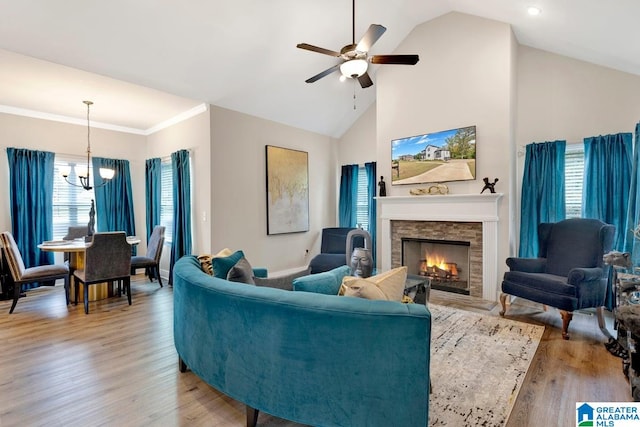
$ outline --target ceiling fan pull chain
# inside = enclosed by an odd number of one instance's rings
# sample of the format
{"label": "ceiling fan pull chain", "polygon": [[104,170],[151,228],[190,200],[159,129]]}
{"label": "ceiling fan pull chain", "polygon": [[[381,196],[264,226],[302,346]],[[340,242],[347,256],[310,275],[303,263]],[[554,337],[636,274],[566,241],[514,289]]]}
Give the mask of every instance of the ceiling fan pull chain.
{"label": "ceiling fan pull chain", "polygon": [[353,89],[353,106],[354,112],[356,109],[356,85],[355,80],[354,78]]}

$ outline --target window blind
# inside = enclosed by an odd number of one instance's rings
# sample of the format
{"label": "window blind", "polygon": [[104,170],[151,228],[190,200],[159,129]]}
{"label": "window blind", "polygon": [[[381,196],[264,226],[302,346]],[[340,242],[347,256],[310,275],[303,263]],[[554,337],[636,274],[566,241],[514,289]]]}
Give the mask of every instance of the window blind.
{"label": "window blind", "polygon": [[366,170],[364,166],[359,166],[358,171],[357,191],[356,218],[357,224],[363,229],[369,231],[369,219],[368,210],[369,206],[368,195],[368,184]]}
{"label": "window blind", "polygon": [[173,223],[173,182],[171,157],[162,160],[161,165],[161,212],[160,219],[161,225],[165,226],[165,243],[172,243]]}
{"label": "window blind", "polygon": [[573,144],[567,146],[565,154],[565,188],[566,218],[577,218],[582,216],[582,197],[584,166],[584,148],[582,144]]}
{"label": "window blind", "polygon": [[95,200],[93,189],[88,191],[76,186],[69,184],[62,176],[61,167],[72,167],[68,178],[70,182],[80,184],[77,174],[76,169],[86,168],[86,159],[79,156],[61,155],[56,154],[54,162],[53,205],[53,239],[60,239],[66,235],[70,226],[86,226],[89,221],[89,213],[91,206],[91,200]]}

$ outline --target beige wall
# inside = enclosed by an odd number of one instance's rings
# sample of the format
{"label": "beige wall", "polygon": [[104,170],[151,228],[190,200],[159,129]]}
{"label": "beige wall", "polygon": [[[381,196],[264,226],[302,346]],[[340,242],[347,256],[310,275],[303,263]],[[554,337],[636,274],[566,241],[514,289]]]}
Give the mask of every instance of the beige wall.
{"label": "beige wall", "polygon": [[[168,157],[174,152],[184,149],[189,150],[191,155],[192,209],[193,253],[211,253],[211,210],[210,147],[210,119],[208,111],[155,133],[147,137],[147,147],[146,158]],[[168,270],[170,249],[166,244],[163,253],[161,267]]]}
{"label": "beige wall", "polygon": [[340,174],[340,166],[348,164],[363,164],[367,162],[377,161],[376,140],[377,127],[376,124],[376,105],[375,103],[367,109],[345,134],[341,137],[337,146],[338,166],[338,177]]}
{"label": "beige wall", "polygon": [[[515,62],[512,57],[517,52],[510,25],[460,13],[450,13],[416,27],[395,52],[420,54],[420,60],[415,67],[381,66],[376,74],[377,100],[377,136],[378,172],[390,183],[391,161],[391,139],[473,125],[477,126],[477,180],[447,183],[452,194],[477,194],[483,189],[482,177],[500,178],[495,191],[505,194],[500,202],[499,247],[498,259],[505,259],[508,253],[510,181],[512,162],[510,152],[513,146],[513,123],[512,111]],[[408,195],[411,188],[420,188],[426,185],[388,185],[388,194],[392,196]]]}
{"label": "beige wall", "polygon": [[[337,161],[335,170],[336,178],[336,188],[335,186],[336,197],[339,198],[339,193],[341,170],[341,165],[353,164],[357,164],[361,165],[368,162],[377,161],[376,138],[376,105],[375,103],[367,109],[345,134],[341,137],[337,145]],[[338,201],[336,202],[336,227],[339,223]]]}
{"label": "beige wall", "polygon": [[[335,224],[336,201],[336,140],[328,137],[218,107],[212,106],[211,111],[211,221],[212,227],[211,246],[214,253],[223,248],[242,249],[253,266],[269,267],[270,272],[283,272],[307,265],[311,256],[319,252],[321,228]],[[266,186],[265,145],[271,145],[309,152],[309,168],[310,202],[309,208],[310,228],[308,232],[276,235],[267,235]],[[303,256],[308,248],[309,256]]]}
{"label": "beige wall", "polygon": [[[9,186],[8,180],[9,175],[6,148],[11,147],[50,151],[61,154],[86,156],[87,136],[86,126],[76,125],[0,113],[0,148],[2,152],[0,156],[0,186],[2,190],[0,202],[0,230],[11,230],[8,190]],[[134,202],[134,209],[136,232],[139,236],[143,235],[145,229],[144,180],[145,137],[131,134],[95,128],[91,128],[91,149],[94,156],[129,160]],[[144,242],[140,250],[145,251]]]}
{"label": "beige wall", "polygon": [[530,143],[558,140],[565,140],[569,143],[581,143],[585,137],[625,132],[634,132],[635,126],[640,119],[640,76],[633,75],[528,47],[520,46],[518,58],[518,76],[517,131],[516,136],[517,152],[517,196],[516,219],[514,223],[517,229],[519,222],[520,198],[525,146]]}

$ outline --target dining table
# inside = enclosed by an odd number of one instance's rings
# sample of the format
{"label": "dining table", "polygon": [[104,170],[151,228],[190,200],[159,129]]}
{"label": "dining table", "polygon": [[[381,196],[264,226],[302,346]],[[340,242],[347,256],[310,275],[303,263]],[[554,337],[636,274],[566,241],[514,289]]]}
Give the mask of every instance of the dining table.
{"label": "dining table", "polygon": [[[85,251],[91,245],[91,241],[86,241],[84,237],[71,240],[53,240],[45,241],[38,245],[39,250],[50,252],[60,252],[69,254],[70,286],[70,301],[75,300],[75,280],[73,274],[75,270],[84,269]],[[114,287],[112,282],[106,282],[90,286],[88,290],[88,295],[89,301],[96,301],[108,298],[115,294]],[[135,236],[127,236],[127,242],[132,246],[140,243],[140,239]],[[78,300],[83,302],[83,288],[84,284],[79,283]]]}

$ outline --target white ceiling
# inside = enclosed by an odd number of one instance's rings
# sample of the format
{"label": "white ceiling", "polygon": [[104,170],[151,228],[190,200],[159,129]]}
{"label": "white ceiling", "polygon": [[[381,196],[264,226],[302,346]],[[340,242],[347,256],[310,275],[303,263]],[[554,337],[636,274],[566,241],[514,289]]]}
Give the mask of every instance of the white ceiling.
{"label": "white ceiling", "polygon": [[[115,0],[105,1],[69,0],[0,0],[0,78],[0,111],[31,115],[37,112],[86,120],[86,109],[81,100],[88,99],[96,102],[91,111],[92,121],[110,124],[131,132],[148,133],[158,125],[197,108],[203,103],[212,104],[334,137],[340,137],[375,99],[375,85],[367,89],[356,88],[356,111],[353,107],[354,86],[351,82],[339,83],[338,72],[309,85],[303,81],[336,63],[335,58],[295,48],[301,41],[336,51],[351,41],[351,2],[347,0],[191,0],[180,2],[169,0]],[[392,53],[415,26],[453,10],[511,23],[519,43],[640,75],[640,0],[395,0],[358,0],[356,6],[356,42],[372,22],[386,26],[387,31],[371,50],[372,54]],[[543,10],[538,17],[527,16],[526,7],[534,4]],[[374,82],[378,64],[370,70]]]}

